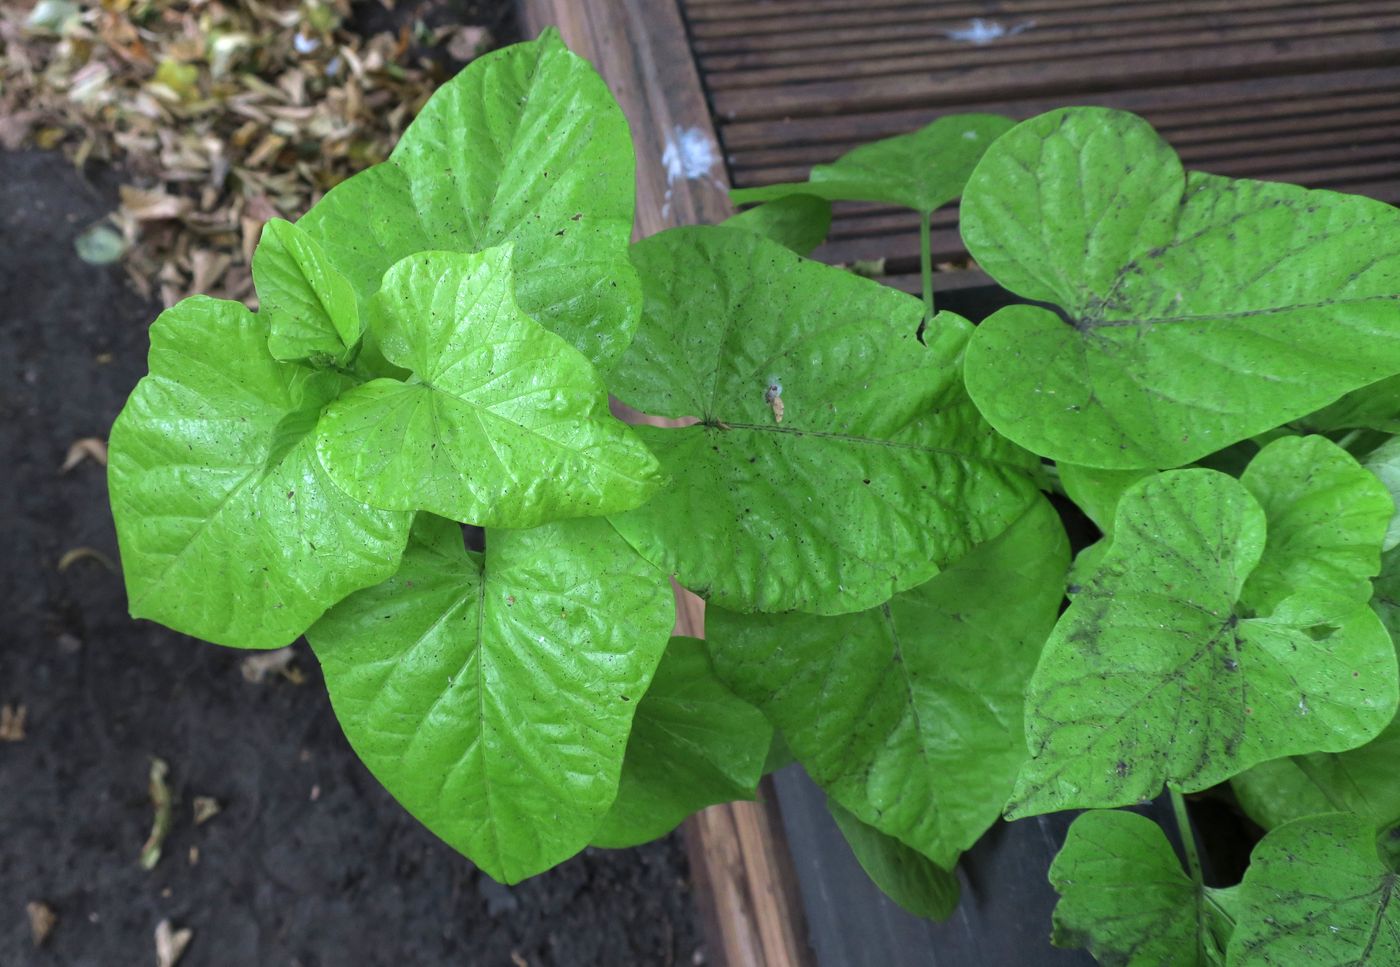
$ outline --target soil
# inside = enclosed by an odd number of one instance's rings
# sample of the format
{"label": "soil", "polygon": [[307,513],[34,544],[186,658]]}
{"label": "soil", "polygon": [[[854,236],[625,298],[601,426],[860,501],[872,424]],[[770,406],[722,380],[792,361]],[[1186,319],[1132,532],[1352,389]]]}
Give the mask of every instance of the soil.
{"label": "soil", "polygon": [[[102,467],[91,460],[59,473],[70,443],[84,437],[102,438],[145,366],[148,324],[157,311],[127,289],[120,268],[87,266],[74,255],[73,237],[115,207],[114,177],[90,185],[57,153],[0,153],[0,459],[6,474],[0,497],[6,551],[0,557],[0,587],[8,629],[0,649],[0,703],[27,708],[26,736],[0,745],[0,965],[153,964],[155,927],[163,918],[194,933],[180,967],[436,965],[660,965],[704,962],[685,856],[677,837],[632,851],[591,851],[512,889],[497,886],[403,811],[358,762],[339,731],[311,653],[300,646],[294,664],[306,679],[299,685],[275,675],[256,685],[239,673],[243,653],[198,642],[127,615]],[[174,822],[158,865],[148,873],[137,862],[154,816],[147,785],[152,756],[169,763]],[[59,919],[43,946],[33,946],[25,904],[46,903]],[[214,797],[223,810],[201,826],[191,816],[194,796]],[[94,550],[62,566],[65,554],[79,547]]]}

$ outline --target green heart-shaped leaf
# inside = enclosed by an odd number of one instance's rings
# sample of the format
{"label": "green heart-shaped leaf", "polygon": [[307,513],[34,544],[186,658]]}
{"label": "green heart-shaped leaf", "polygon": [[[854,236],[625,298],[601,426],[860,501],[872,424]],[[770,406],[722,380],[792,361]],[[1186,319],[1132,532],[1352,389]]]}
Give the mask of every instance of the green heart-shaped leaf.
{"label": "green heart-shaped leaf", "polygon": [[1088,949],[1099,963],[1135,967],[1174,965],[1181,967],[1221,967],[1225,964],[1224,950],[1231,932],[1231,919],[1223,908],[1220,890],[1199,889],[1185,873],[1159,825],[1139,815],[1121,811],[1089,811],[1075,819],[1048,876],[1061,898],[1055,909],[1052,941],[1056,946]]}
{"label": "green heart-shaped leaf", "polygon": [[1376,847],[1376,830],[1364,819],[1348,814],[1334,813],[1297,820],[1272,830],[1255,848],[1240,888],[1240,912],[1227,954],[1230,967],[1281,967],[1285,965],[1332,965],[1352,967],[1384,967],[1400,961],[1400,876],[1382,860]]}
{"label": "green heart-shaped leaf", "polygon": [[593,845],[616,848],[643,844],[667,834],[690,814],[711,804],[755,797],[774,732],[760,711],[737,696],[715,676],[703,643],[695,638],[673,637],[637,710],[628,742],[617,798],[592,840]]}
{"label": "green heart-shaped leaf", "polygon": [[1023,691],[1058,612],[1069,547],[1057,515],[1043,498],[1012,526],[924,584],[866,612],[833,617],[805,615],[736,615],[717,608],[706,609],[707,643],[720,676],[743,697],[762,708],[814,780],[859,819],[949,868],[999,815],[1026,754],[1022,728]]}
{"label": "green heart-shaped leaf", "polygon": [[478,254],[421,253],[393,266],[372,305],[372,325],[386,359],[414,374],[408,382],[380,378],[347,391],[328,410],[319,430],[317,448],[326,470],[348,493],[373,505],[398,510],[420,509],[483,526],[527,527],[555,519],[606,514],[634,507],[646,499],[658,482],[656,461],[625,425],[610,416],[604,386],[584,356],[519,310],[512,297],[510,250],[501,247]]}
{"label": "green heart-shaped leaf", "polygon": [[344,364],[360,342],[362,327],[355,289],[331,264],[318,243],[296,226],[282,219],[271,219],[265,226],[253,258],[252,271],[258,294],[261,313],[267,316],[269,327],[268,345],[272,356],[282,360]]}
{"label": "green heart-shaped leaf", "polygon": [[968,391],[994,427],[1022,445],[1052,459],[1104,468],[1175,467],[1317,409],[1351,390],[1400,371],[1400,212],[1384,203],[1357,196],[1184,172],[1176,155],[1144,121],[1130,114],[1098,108],[1073,108],[1048,113],[1018,125],[989,148],[968,184],[960,210],[963,238],[978,264],[1014,293],[1062,307],[1065,319],[1043,306],[1017,305],[1002,309],[980,325],[967,352]]}
{"label": "green heart-shaped leaf", "polygon": [[661,233],[633,247],[646,295],[643,327],[610,383],[623,402],[658,416],[699,418],[700,424],[676,429],[643,428],[640,432],[673,482],[641,509],[611,518],[622,534],[647,557],[707,599],[733,610],[847,612],[871,607],[920,582],[1017,518],[1035,495],[1035,458],[997,436],[980,418],[960,385],[960,356],[971,326],[954,315],[942,313],[926,347],[915,338],[923,309],[916,299],[865,279],[806,260],[755,234],[720,228],[684,228]]}
{"label": "green heart-shaped leaf", "polygon": [[288,645],[336,601],[393,573],[408,536],[410,515],[370,508],[351,499],[327,477],[314,452],[315,429],[323,407],[349,384],[340,375],[275,360],[268,351],[268,321],[237,303],[194,296],[161,314],[151,328],[150,373],[138,384],[113,427],[109,443],[109,488],[132,614],[213,642],[240,647],[271,648]]}
{"label": "green heart-shaped leaf", "polygon": [[793,194],[748,209],[725,220],[721,226],[751,231],[781,244],[800,255],[807,255],[824,241],[831,223],[832,209],[828,201],[810,194]]}
{"label": "green heart-shaped leaf", "polygon": [[958,197],[985,150],[1016,123],[1009,118],[986,114],[947,115],[917,131],[876,141],[852,150],[830,164],[813,166],[808,181],[735,190],[730,195],[737,204],[766,201],[798,194],[813,195],[833,201],[858,201],[881,202],[906,207],[927,214]]}
{"label": "green heart-shaped leaf", "polygon": [[390,267],[405,257],[427,250],[473,252],[513,242],[516,298],[526,313],[570,342],[594,363],[605,367],[625,350],[635,326],[640,293],[627,254],[634,216],[635,164],[627,123],[606,86],[585,60],[569,52],[551,29],[535,41],[513,45],[480,57],[435,93],[399,141],[389,160],[357,175],[333,189],[297,223],[317,240],[366,302]]}
{"label": "green heart-shaped leaf", "polygon": [[321,663],[337,716],[353,747],[380,781],[423,823],[496,879],[512,883],[548,868],[583,848],[614,800],[633,715],[665,648],[675,613],[672,593],[663,576],[644,562],[601,520],[574,520],[527,530],[488,530],[485,555],[466,551],[458,524],[421,514],[401,568],[392,579],[347,598],[307,633]]}
{"label": "green heart-shaped leaf", "polygon": [[1351,749],[1373,739],[1394,715],[1397,701],[1396,653],[1384,628],[1365,603],[1370,594],[1367,578],[1379,569],[1379,545],[1389,520],[1389,499],[1378,481],[1342,450],[1321,437],[1281,439],[1260,452],[1241,482],[1212,470],[1173,471],[1147,478],[1129,489],[1118,503],[1113,540],[1097,572],[1056,625],[1027,692],[1027,730],[1033,757],[1021,772],[1008,816],[1021,816],[1074,807],[1125,805],[1154,798],[1166,783],[1183,792],[1204,789],[1262,761],[1292,754]]}
{"label": "green heart-shaped leaf", "polygon": [[861,821],[834,801],[828,800],[828,809],[861,867],[880,890],[901,907],[916,916],[939,921],[947,919],[956,908],[960,893],[958,881],[952,873],[941,868],[923,855]]}

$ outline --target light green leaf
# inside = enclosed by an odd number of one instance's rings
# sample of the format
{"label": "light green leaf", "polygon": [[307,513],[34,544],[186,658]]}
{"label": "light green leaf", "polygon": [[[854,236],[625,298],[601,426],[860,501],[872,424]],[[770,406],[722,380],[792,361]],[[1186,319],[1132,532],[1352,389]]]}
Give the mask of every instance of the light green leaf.
{"label": "light green leaf", "polygon": [[1026,754],[1022,729],[1023,691],[1059,607],[1069,547],[1057,515],[1042,498],[1010,528],[929,581],[869,611],[830,618],[799,614],[741,615],[707,608],[707,643],[719,675],[742,696],[762,708],[811,776],[833,799],[868,824],[949,868],[998,816]]}
{"label": "light green leaf", "polygon": [[[1390,494],[1393,503],[1400,504],[1400,435],[1390,439],[1366,456],[1364,465],[1381,480]],[[1384,541],[1383,550],[1388,551],[1400,544],[1400,514],[1395,514],[1392,519]]]}
{"label": "light green leaf", "polygon": [[[1033,757],[1022,770],[1008,815],[1025,816],[1064,808],[1125,805],[1154,798],[1166,783],[1183,792],[1204,789],[1263,761],[1291,754],[1351,749],[1372,739],[1393,717],[1397,701],[1396,652],[1373,612],[1354,596],[1373,566],[1387,518],[1375,512],[1378,483],[1338,448],[1316,438],[1288,438],[1267,447],[1250,467],[1243,483],[1211,470],[1175,471],[1146,478],[1119,501],[1113,541],[1097,573],[1061,618],[1043,653],[1027,693],[1027,730]],[[1283,594],[1289,580],[1304,581],[1291,596]]]}
{"label": "light green leaf", "polygon": [[1062,897],[1055,908],[1052,941],[1056,946],[1088,949],[1099,963],[1135,967],[1221,967],[1225,964],[1224,950],[1230,931],[1230,920],[1215,897],[1223,890],[1199,889],[1185,873],[1159,825],[1135,813],[1119,811],[1090,811],[1076,818],[1049,872],[1050,882]]}
{"label": "light green leaf", "polygon": [[1400,876],[1383,862],[1376,848],[1376,831],[1365,819],[1347,814],[1333,813],[1293,821],[1270,832],[1254,850],[1240,890],[1240,913],[1227,955],[1230,967],[1386,967],[1400,962]]}
{"label": "light green leaf", "polygon": [[1232,779],[1233,789],[1247,815],[1267,829],[1304,816],[1343,809],[1363,817],[1379,828],[1400,823],[1400,723],[1393,720],[1377,737],[1360,748],[1335,754],[1323,753],[1265,762]]}
{"label": "light green leaf", "polygon": [[151,328],[150,372],[137,386],[112,429],[109,444],[109,488],[132,614],[216,643],[240,647],[273,648],[289,644],[336,601],[393,573],[408,536],[410,516],[368,508],[346,496],[324,473],[314,451],[315,430],[322,407],[347,385],[340,375],[277,361],[267,352],[268,322],[237,303],[195,296],[162,313]]}
{"label": "light green leaf", "polygon": [[770,202],[756,206],[725,220],[721,226],[754,232],[779,243],[800,255],[807,255],[824,241],[831,223],[832,211],[830,202],[810,194],[796,194],[785,196]]}
{"label": "light green leaf", "polygon": [[1333,403],[1295,422],[1311,432],[1326,432],[1361,428],[1377,430],[1392,434],[1400,434],[1400,375],[1384,379],[1348,393]]}
{"label": "light green leaf", "polygon": [[1117,504],[1123,493],[1140,480],[1152,474],[1151,470],[1102,470],[1069,464],[1058,464],[1057,469],[1066,493],[1107,536],[1111,532]]}
{"label": "light green leaf", "polygon": [[373,295],[389,268],[406,256],[429,250],[474,252],[512,242],[516,297],[523,310],[605,368],[625,350],[635,326],[640,294],[627,252],[633,225],[635,161],[626,121],[605,85],[587,62],[568,51],[551,29],[535,41],[513,45],[480,57],[435,93],[401,139],[389,160],[357,175],[333,189],[297,223],[319,242],[338,269],[355,285],[363,302]]}
{"label": "light green leaf", "polygon": [[1268,520],[1268,551],[1246,581],[1240,601],[1259,615],[1272,613],[1293,593],[1326,593],[1360,605],[1372,598],[1371,579],[1381,570],[1380,547],[1395,509],[1387,491],[1345,451],[1322,436],[1282,438],[1265,447],[1248,466],[1240,480],[1262,507]]}
{"label": "light green leaf", "polygon": [[412,372],[409,382],[378,378],[348,391],[329,407],[319,430],[317,450],[328,474],[351,495],[379,507],[402,510],[419,509],[483,526],[528,527],[554,519],[605,514],[634,507],[646,499],[658,482],[656,461],[625,425],[610,416],[604,386],[584,356],[519,310],[512,298],[509,249],[500,247],[480,254],[420,253],[391,268],[372,306],[372,325],[387,360]]}
{"label": "light green leaf", "polygon": [[344,364],[359,344],[362,328],[355,289],[332,265],[318,243],[298,227],[282,219],[271,219],[265,226],[251,266],[262,312],[269,318],[269,348],[274,358],[290,361],[308,360],[323,364]]}
{"label": "light green leaf", "polygon": [[1018,443],[1055,460],[1111,469],[1180,466],[1321,407],[1346,392],[1400,371],[1400,211],[1370,198],[1184,172],[1177,157],[1146,122],[1130,114],[1099,108],[1072,108],[1048,113],[1018,125],[989,149],[968,184],[961,207],[962,234],[971,254],[997,281],[1023,297],[1060,305],[1068,320],[1046,308],[1019,304],[1002,309],[979,326],[967,352],[966,375],[969,392],[992,425]]}
{"label": "light green leaf", "polygon": [[936,921],[946,920],[956,908],[960,893],[959,883],[952,873],[941,868],[919,853],[861,821],[834,801],[828,800],[828,809],[860,865],[873,882],[898,905],[913,915]]}
{"label": "light green leaf", "polygon": [[944,312],[925,347],[915,339],[923,309],[917,300],[876,283],[806,260],[755,234],[714,227],[672,229],[633,247],[646,292],[644,325],[609,383],[621,400],[655,416],[700,418],[699,424],[676,429],[643,428],[641,434],[673,481],[645,507],[611,519],[642,555],[675,574],[682,584],[718,604],[734,610],[840,612],[866,609],[923,580],[1017,518],[1034,496],[1034,458],[992,433],[966,397],[960,381],[960,355],[971,325]]}
{"label": "light green leaf", "polygon": [[915,132],[888,138],[857,147],[830,164],[813,166],[808,182],[782,184],[731,191],[731,198],[738,204],[773,200],[795,194],[809,194],[832,200],[881,202],[906,207],[927,214],[958,197],[977,163],[992,142],[1014,126],[1012,119],[990,114],[947,115]]}
{"label": "light green leaf", "polygon": [[619,848],[645,843],[667,834],[690,814],[712,804],[741,799],[754,800],[774,732],[760,711],[738,697],[716,677],[702,641],[691,637],[673,637],[647,691],[639,703],[627,747],[617,798],[591,842],[596,846]]}
{"label": "light green leaf", "polygon": [[488,530],[485,555],[466,551],[458,524],[421,514],[401,568],[389,581],[349,597],[314,626],[307,636],[322,664],[333,706],[351,744],[377,778],[426,826],[496,879],[512,883],[547,869],[583,848],[613,803],[633,715],[665,648],[675,613],[672,593],[664,578],[634,554],[602,520],[573,520],[527,530]]}

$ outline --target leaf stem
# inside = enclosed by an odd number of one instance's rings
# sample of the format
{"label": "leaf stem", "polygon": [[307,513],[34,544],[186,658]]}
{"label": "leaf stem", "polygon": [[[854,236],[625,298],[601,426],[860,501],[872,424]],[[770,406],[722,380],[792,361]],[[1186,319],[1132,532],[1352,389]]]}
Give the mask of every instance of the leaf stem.
{"label": "leaf stem", "polygon": [[1175,818],[1190,874],[1195,885],[1199,891],[1204,891],[1204,882],[1195,839],[1191,826],[1184,798],[1178,790],[1168,788]]}
{"label": "leaf stem", "polygon": [[1354,428],[1344,435],[1337,441],[1337,445],[1343,449],[1348,449],[1350,445],[1356,441],[1363,432],[1361,428]]}
{"label": "leaf stem", "polygon": [[922,329],[927,326],[934,316],[935,310],[932,275],[931,248],[931,212],[923,212],[920,219],[920,256],[922,295],[925,306],[925,315]]}
{"label": "leaf stem", "polygon": [[1204,960],[1206,939],[1208,935],[1204,902],[1206,891],[1195,839],[1184,798],[1178,790],[1169,787],[1169,793],[1176,822],[1189,870],[1196,892],[1197,943],[1198,949]]}

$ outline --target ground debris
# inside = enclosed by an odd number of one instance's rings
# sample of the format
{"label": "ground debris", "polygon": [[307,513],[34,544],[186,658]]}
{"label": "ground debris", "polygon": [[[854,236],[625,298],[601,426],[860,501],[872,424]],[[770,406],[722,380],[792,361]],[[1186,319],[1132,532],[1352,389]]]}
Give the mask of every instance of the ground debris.
{"label": "ground debris", "polygon": [[[385,159],[405,127],[440,82],[493,42],[484,28],[456,24],[431,31],[418,23],[364,37],[352,30],[350,0],[104,0],[100,3],[65,0],[18,0],[0,7],[0,148],[62,148],[79,167],[90,161],[118,163],[128,175],[118,210],[86,232],[78,256],[99,264],[121,258],[134,285],[145,296],[159,295],[167,305],[198,290],[256,305],[248,269],[251,249],[268,217],[297,217],[330,188],[362,168]],[[440,55],[428,57],[428,43],[439,44]]]}
{"label": "ground debris", "polygon": [[86,459],[90,459],[102,466],[106,467],[108,460],[107,444],[99,438],[89,437],[76,440],[70,446],[60,470],[61,473],[67,473],[76,467]]}
{"label": "ground debris", "polygon": [[173,967],[179,961],[192,939],[193,931],[189,928],[174,929],[169,919],[162,919],[155,929],[155,941],[157,961],[157,967]]}
{"label": "ground debris", "polygon": [[104,553],[90,546],[81,546],[67,551],[61,556],[57,564],[57,570],[61,573],[66,571],[79,560],[89,558],[95,560],[112,573],[119,573],[119,569],[114,561]]}
{"label": "ground debris", "polygon": [[36,948],[43,944],[57,923],[58,919],[57,914],[46,903],[39,901],[31,901],[26,906],[33,944]]}
{"label": "ground debris", "polygon": [[192,801],[193,820],[195,825],[199,826],[213,818],[221,812],[222,808],[217,799],[207,796],[195,796]]}
{"label": "ground debris", "polygon": [[246,682],[261,684],[269,674],[277,673],[294,684],[302,684],[305,679],[304,674],[292,664],[295,654],[294,647],[289,646],[273,651],[257,652],[242,659],[240,666],[241,673]]}
{"label": "ground debris", "polygon": [[148,871],[154,869],[160,860],[163,844],[170,831],[172,824],[172,797],[166,779],[169,769],[168,764],[160,758],[152,758],[148,783],[150,799],[155,810],[151,832],[141,851],[139,861],[142,868]]}
{"label": "ground debris", "polygon": [[27,715],[27,708],[24,704],[12,705],[7,703],[0,708],[0,741],[15,742],[23,741],[26,734],[25,730]]}

